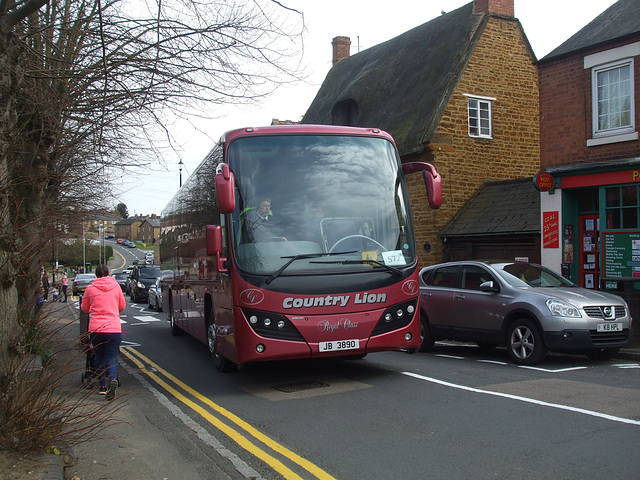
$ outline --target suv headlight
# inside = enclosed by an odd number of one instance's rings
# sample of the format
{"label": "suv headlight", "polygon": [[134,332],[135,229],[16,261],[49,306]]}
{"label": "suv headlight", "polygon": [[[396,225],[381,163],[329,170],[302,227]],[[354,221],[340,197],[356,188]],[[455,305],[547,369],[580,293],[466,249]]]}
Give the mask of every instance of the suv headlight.
{"label": "suv headlight", "polygon": [[546,304],[550,311],[553,316],[571,317],[576,318],[582,318],[578,308],[566,302],[556,299],[551,298],[546,300]]}
{"label": "suv headlight", "polygon": [[137,287],[140,289],[145,289],[145,285],[143,283],[139,282],[137,282]]}

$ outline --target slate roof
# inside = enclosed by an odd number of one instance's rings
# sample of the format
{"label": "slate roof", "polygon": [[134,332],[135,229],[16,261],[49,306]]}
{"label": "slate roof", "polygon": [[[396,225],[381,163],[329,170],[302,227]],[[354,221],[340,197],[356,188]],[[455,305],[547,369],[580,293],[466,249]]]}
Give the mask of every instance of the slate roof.
{"label": "slate roof", "polygon": [[540,60],[541,62],[582,49],[594,46],[627,36],[640,33],[640,0],[619,0],[570,38]]}
{"label": "slate roof", "polygon": [[393,135],[401,155],[423,152],[423,143],[430,140],[469,60],[471,53],[489,18],[490,14],[475,14],[472,2],[387,41],[341,60],[332,67],[302,120],[306,124],[332,124],[332,111],[335,105],[344,101],[353,101],[357,106],[356,122],[350,125],[380,128]]}
{"label": "slate roof", "polygon": [[500,181],[488,180],[449,222],[440,233],[440,237],[520,234],[527,234],[540,233],[541,229],[540,218],[540,194],[534,185],[532,177],[519,179]]}
{"label": "slate roof", "polygon": [[160,219],[156,218],[146,218],[142,223],[144,224],[145,222],[150,224],[151,227],[156,228],[160,228],[161,226],[161,224]]}

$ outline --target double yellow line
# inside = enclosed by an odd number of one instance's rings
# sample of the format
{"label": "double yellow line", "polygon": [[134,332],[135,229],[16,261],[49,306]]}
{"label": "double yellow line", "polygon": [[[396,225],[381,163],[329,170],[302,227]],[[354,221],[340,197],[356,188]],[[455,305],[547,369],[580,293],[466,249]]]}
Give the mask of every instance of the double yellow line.
{"label": "double yellow line", "polygon": [[[287,480],[304,480],[301,477],[249,438],[247,434],[257,440],[270,449],[298,465],[320,480],[336,480],[332,476],[312,463],[296,454],[267,436],[229,411],[213,402],[171,374],[131,347],[123,347],[120,352],[139,368],[141,372],[148,376],[177,400],[192,409],[213,426],[225,434],[241,447],[267,464]],[[212,414],[210,409],[226,419],[231,425],[224,422],[219,418]],[[201,403],[188,398],[176,388],[180,389]],[[158,372],[156,373],[148,370],[146,365]],[[163,380],[158,373],[168,380]],[[200,405],[205,404],[208,409]],[[167,382],[171,382],[173,386]]]}

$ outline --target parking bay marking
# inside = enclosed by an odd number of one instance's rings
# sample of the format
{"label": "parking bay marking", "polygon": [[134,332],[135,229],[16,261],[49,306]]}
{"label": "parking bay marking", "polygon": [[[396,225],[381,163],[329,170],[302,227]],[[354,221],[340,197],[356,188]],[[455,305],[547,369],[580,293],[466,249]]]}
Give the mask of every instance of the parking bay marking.
{"label": "parking bay marking", "polygon": [[570,411],[621,423],[636,425],[640,426],[640,421],[624,418],[580,408],[533,399],[516,395],[480,389],[463,385],[456,384],[449,382],[409,372],[400,372],[404,375],[428,382],[438,384],[447,387],[466,391],[474,393],[478,393],[510,399],[532,404]]}

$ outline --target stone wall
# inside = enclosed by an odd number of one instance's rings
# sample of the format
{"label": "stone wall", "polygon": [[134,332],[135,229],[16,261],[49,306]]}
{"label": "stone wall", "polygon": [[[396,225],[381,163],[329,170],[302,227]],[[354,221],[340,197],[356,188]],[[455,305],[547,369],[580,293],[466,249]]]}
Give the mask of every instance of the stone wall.
{"label": "stone wall", "polygon": [[[443,261],[444,247],[438,233],[471,197],[486,179],[503,180],[535,175],[540,170],[538,80],[535,59],[518,21],[497,17],[491,17],[475,47],[468,65],[452,95],[426,153],[416,158],[403,158],[403,161],[428,161],[434,164],[443,179],[443,205],[439,210],[431,211],[426,200],[423,179],[418,175],[407,176],[415,225],[420,267]],[[468,136],[468,99],[464,94],[495,98],[492,102],[492,139],[476,138]],[[422,247],[428,241],[432,252],[426,253]]]}

